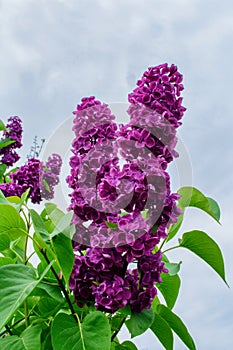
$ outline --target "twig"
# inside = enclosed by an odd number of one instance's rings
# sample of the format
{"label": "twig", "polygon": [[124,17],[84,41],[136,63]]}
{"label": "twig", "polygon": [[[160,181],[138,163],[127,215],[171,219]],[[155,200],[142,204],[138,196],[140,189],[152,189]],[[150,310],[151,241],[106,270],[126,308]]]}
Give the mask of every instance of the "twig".
{"label": "twig", "polygon": [[[77,316],[75,312],[75,311],[71,302],[68,294],[62,282],[58,276],[52,265],[50,268],[51,270],[58,282],[59,286],[61,289],[64,295],[69,306],[71,312],[73,316],[73,317],[78,324],[78,321]],[[49,266],[50,263],[50,260],[48,258],[46,253],[44,249],[40,249],[40,251],[44,257]]]}
{"label": "twig", "polygon": [[162,252],[163,253],[167,252],[171,250],[173,250],[179,248],[180,248],[179,244],[178,246],[176,246],[169,248]]}
{"label": "twig", "polygon": [[0,336],[4,335],[6,331],[11,335],[13,335],[9,326],[7,325],[3,326],[5,327],[5,331],[0,334]]}
{"label": "twig", "polygon": [[114,338],[116,337],[124,323],[127,317],[124,317],[121,322],[120,325],[116,331],[112,334],[111,338],[111,342],[113,342]]}

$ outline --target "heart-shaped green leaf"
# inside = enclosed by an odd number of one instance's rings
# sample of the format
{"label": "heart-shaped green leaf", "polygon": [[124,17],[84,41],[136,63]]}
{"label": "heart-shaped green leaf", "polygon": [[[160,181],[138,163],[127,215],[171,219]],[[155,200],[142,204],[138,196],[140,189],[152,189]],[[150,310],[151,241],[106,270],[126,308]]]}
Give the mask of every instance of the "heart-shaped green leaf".
{"label": "heart-shaped green leaf", "polygon": [[189,232],[184,233],[180,242],[180,247],[186,248],[194,253],[202,259],[218,273],[218,274],[224,281],[226,284],[225,274],[225,270],[223,257],[220,249],[216,242],[207,234],[204,231],[194,230]]}
{"label": "heart-shaped green leaf", "polygon": [[3,350],[10,350],[8,349],[15,350],[40,350],[41,348],[41,328],[39,325],[35,325],[26,329],[21,335],[20,337],[16,336],[17,335],[11,336],[7,336],[6,338],[2,339],[0,337],[0,349]]}
{"label": "heart-shaped green leaf", "polygon": [[85,317],[82,323],[76,323],[73,317],[74,316],[63,313],[59,313],[55,318],[52,325],[52,343],[54,350],[65,350],[69,349],[82,350],[109,350],[111,343],[111,332],[110,328],[109,323],[106,316],[102,312],[98,311],[94,311]]}
{"label": "heart-shaped green leaf", "polygon": [[161,274],[162,282],[163,283],[157,283],[156,286],[159,289],[163,296],[166,302],[167,306],[171,309],[173,308],[177,299],[179,293],[180,285],[180,279],[178,275],[174,275],[172,276],[168,274],[163,273]]}
{"label": "heart-shaped green leaf", "polygon": [[132,338],[139,335],[144,333],[151,325],[153,323],[154,317],[154,313],[152,309],[143,310],[143,311],[139,313],[132,313],[129,320],[128,319],[125,323],[130,333]]}
{"label": "heart-shaped green leaf", "polygon": [[0,235],[5,234],[9,237],[11,241],[13,241],[20,237],[27,235],[25,222],[23,220],[16,209],[12,206],[7,204],[0,204]]}
{"label": "heart-shaped green leaf", "polygon": [[10,265],[0,266],[0,301],[1,299],[0,308],[0,331],[12,316],[17,309],[30,294],[37,285],[38,285],[45,275],[50,267],[50,264],[39,279],[36,275],[36,271],[33,267],[24,265],[8,264]]}

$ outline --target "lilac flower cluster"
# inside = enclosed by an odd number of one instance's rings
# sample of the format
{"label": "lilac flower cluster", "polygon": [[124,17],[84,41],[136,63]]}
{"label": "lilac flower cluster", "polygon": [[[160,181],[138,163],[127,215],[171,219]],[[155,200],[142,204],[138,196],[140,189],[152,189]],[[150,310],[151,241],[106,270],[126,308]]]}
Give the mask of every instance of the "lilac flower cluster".
{"label": "lilac flower cluster", "polygon": [[0,189],[6,197],[13,196],[20,196],[30,187],[30,193],[29,195],[31,199],[32,203],[40,203],[41,199],[40,182],[41,162],[36,159],[32,158],[28,160],[28,163],[20,167],[16,172],[12,172],[10,175],[12,182],[8,182],[6,183],[0,184]]}
{"label": "lilac flower cluster", "polygon": [[164,118],[167,119],[176,129],[181,124],[179,121],[182,117],[186,109],[182,105],[182,98],[180,94],[184,88],[182,83],[183,77],[178,71],[176,66],[173,64],[169,67],[167,63],[154,67],[150,67],[143,75],[141,79],[137,81],[137,86],[129,96],[129,102],[133,104],[145,106],[156,112]]}
{"label": "lilac flower cluster", "polygon": [[[45,167],[40,160],[34,158],[30,158],[26,164],[18,168],[17,172],[12,172],[10,175],[11,182],[0,184],[0,189],[6,197],[13,196],[21,196],[28,188],[30,189],[29,196],[34,204],[39,204],[43,198],[48,199],[53,198],[54,192],[54,187],[59,181],[59,175],[62,161],[60,156],[54,153],[48,160]],[[48,190],[45,189],[45,180],[48,187]]]}
{"label": "lilac flower cluster", "polygon": [[[79,177],[80,167],[83,161],[91,150],[95,149],[105,141],[116,138],[117,125],[111,122],[115,118],[106,104],[101,104],[100,101],[95,100],[94,96],[87,98],[83,98],[81,104],[77,106],[77,110],[72,113],[75,115],[73,130],[76,136],[72,144],[73,155],[70,160],[71,172],[70,176],[68,176],[67,181],[70,187],[74,190],[71,196],[71,203],[70,207],[74,212],[75,215],[86,221],[89,220],[99,220],[102,222],[107,219],[105,214],[94,209],[89,204],[84,201],[80,187],[81,182],[90,184],[93,176],[96,177],[96,169],[99,165],[101,152],[97,152],[96,156],[92,154],[92,163],[95,163],[94,169],[91,169],[90,164],[87,165],[87,172],[85,173],[86,177],[80,180]],[[92,194],[92,190],[89,196],[93,197]],[[88,188],[84,191],[87,192]],[[91,201],[94,198],[90,198]]]}
{"label": "lilac flower cluster", "polygon": [[21,123],[22,123],[21,119],[17,116],[13,116],[8,119],[8,122],[6,126],[6,130],[4,130],[3,135],[3,140],[8,139],[8,138],[14,140],[15,142],[1,149],[0,150],[1,162],[7,165],[7,166],[11,166],[15,164],[20,158],[19,154],[14,150],[22,147],[22,128]]}
{"label": "lilac flower cluster", "polygon": [[[93,96],[83,99],[75,112],[74,126],[75,138],[72,144],[71,171],[67,181],[72,191],[70,209],[74,211],[73,222],[76,226],[76,233],[74,237],[75,262],[70,281],[70,287],[74,294],[76,301],[93,301],[97,309],[114,312],[128,304],[133,312],[139,312],[150,307],[157,291],[154,283],[161,283],[161,273],[166,272],[160,251],[154,252],[154,249],[161,239],[166,237],[169,225],[176,221],[180,212],[176,205],[178,195],[170,192],[170,176],[166,171],[167,165],[177,154],[175,150],[176,140],[176,129],[181,123],[179,122],[185,110],[181,105],[182,99],[179,94],[183,89],[182,76],[174,65],[170,67],[166,64],[148,69],[138,83],[138,87],[129,95],[130,106],[128,112],[130,119],[129,123],[118,127],[114,122],[114,117],[107,105],[96,100]],[[133,264],[133,270],[129,264]]]}
{"label": "lilac flower cluster", "polygon": [[[162,260],[162,255],[160,250],[156,254],[151,253],[147,255],[142,255],[138,260],[138,268],[131,271],[127,271],[126,278],[130,283],[132,292],[132,297],[129,301],[129,304],[133,312],[139,312],[151,306],[152,301],[157,294],[157,290],[154,284],[157,282],[160,283],[162,282],[161,277],[160,278],[162,272],[168,272],[168,270],[164,268],[164,263],[160,260]],[[139,275],[139,270],[140,272],[140,278]]]}
{"label": "lilac flower cluster", "polygon": [[32,158],[28,160],[27,164],[24,165],[19,168],[15,173],[11,173],[10,178],[11,176],[12,182],[20,193],[21,194],[25,192],[30,187],[30,191],[29,195],[31,199],[32,203],[38,203],[42,200],[41,196],[40,185],[41,163],[40,160],[33,158]]}
{"label": "lilac flower cluster", "polygon": [[45,200],[50,200],[54,198],[54,188],[59,182],[59,177],[61,169],[62,164],[62,160],[60,156],[57,154],[51,154],[53,155],[49,157],[47,161],[43,167],[41,178],[41,189],[42,193],[41,194],[42,198],[47,199]]}

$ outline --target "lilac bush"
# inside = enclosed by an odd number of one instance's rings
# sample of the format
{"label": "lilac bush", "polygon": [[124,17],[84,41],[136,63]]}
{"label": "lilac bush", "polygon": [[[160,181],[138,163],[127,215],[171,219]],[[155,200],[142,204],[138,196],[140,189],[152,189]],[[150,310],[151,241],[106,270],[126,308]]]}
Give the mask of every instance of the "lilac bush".
{"label": "lilac bush", "polygon": [[[181,94],[183,90],[182,77],[175,65],[163,64],[150,68],[143,74],[136,87],[128,96],[129,104],[127,111],[130,120],[124,125],[118,125],[110,107],[93,96],[83,98],[74,111],[72,153],[70,160],[70,172],[66,180],[70,190],[67,213],[62,212],[51,200],[55,197],[55,189],[60,180],[62,160],[59,154],[53,154],[44,162],[39,159],[37,139],[34,139],[33,156],[29,156],[27,162],[15,168],[11,168],[20,158],[17,151],[22,145],[22,120],[18,117],[10,117],[6,125],[0,121],[0,242],[0,349],[61,350],[68,347],[77,350],[137,350],[134,343],[130,341],[120,342],[118,335],[123,325],[127,325],[131,338],[143,334],[149,327],[166,350],[173,350],[174,332],[190,350],[196,350],[195,344],[183,321],[172,310],[178,297],[180,286],[180,263],[170,262],[168,256],[170,249],[185,248],[197,255],[212,267],[226,283],[222,253],[216,242],[203,231],[197,230],[183,233],[177,244],[164,249],[165,245],[179,233],[187,206],[193,206],[204,211],[219,223],[220,210],[216,202],[191,186],[182,187],[176,193],[172,193],[168,165],[179,156],[176,150],[178,128],[185,111]],[[29,205],[30,201],[44,207],[40,213]],[[31,259],[35,254],[40,262],[35,267]],[[28,240],[32,240],[32,253],[28,251]]]}

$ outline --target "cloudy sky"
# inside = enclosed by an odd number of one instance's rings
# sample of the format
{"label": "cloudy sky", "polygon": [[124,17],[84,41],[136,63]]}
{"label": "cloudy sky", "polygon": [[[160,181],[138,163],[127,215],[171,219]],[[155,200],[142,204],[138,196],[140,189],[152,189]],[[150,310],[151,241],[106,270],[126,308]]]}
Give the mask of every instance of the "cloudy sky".
{"label": "cloudy sky", "polygon": [[[180,129],[180,135],[190,155],[193,173],[192,184],[219,202],[222,210],[221,227],[203,214],[190,209],[182,231],[198,228],[210,233],[219,244],[224,252],[228,282],[233,287],[232,268],[233,264],[232,251],[233,243],[231,219],[232,215],[233,182],[232,142],[233,122],[232,110],[233,92],[232,86],[233,74],[232,62],[233,58],[233,3],[229,0],[224,1],[206,0],[144,0],[84,0],[0,0],[0,118],[5,119],[12,114],[22,116],[24,123],[24,155],[28,153],[34,135],[49,140],[56,131],[59,125],[69,118],[76,105],[83,96],[94,95],[107,103],[126,102],[128,92],[133,89],[137,80],[148,67],[165,62],[177,64],[184,77],[185,90],[184,101],[187,111]],[[207,266],[186,252],[175,251],[169,257],[175,261],[183,260],[181,276],[183,280],[181,294],[174,311],[183,318],[196,342],[198,350],[223,350],[230,349],[233,343],[233,294]],[[152,335],[148,334],[134,340],[140,350],[162,349],[161,345],[155,342]],[[176,339],[175,350],[181,350],[186,348]]]}

